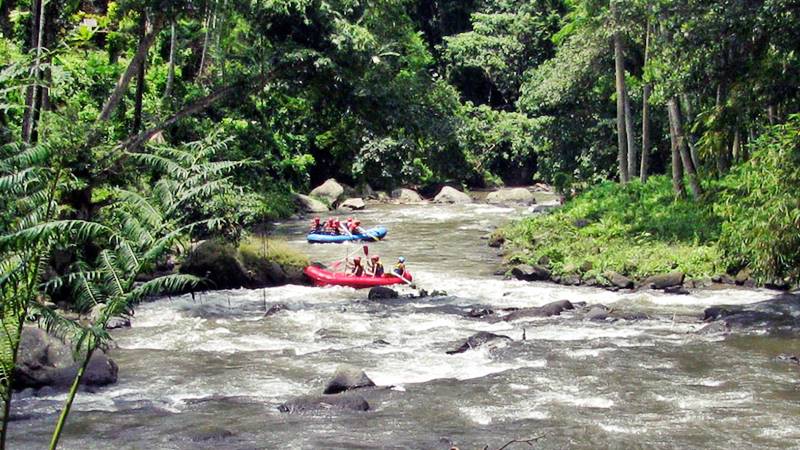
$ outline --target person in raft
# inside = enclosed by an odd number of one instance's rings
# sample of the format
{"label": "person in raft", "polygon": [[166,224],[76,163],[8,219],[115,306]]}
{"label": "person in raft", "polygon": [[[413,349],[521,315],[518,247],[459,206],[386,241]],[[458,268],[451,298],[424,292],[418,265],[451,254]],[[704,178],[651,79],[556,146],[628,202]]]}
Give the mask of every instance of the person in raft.
{"label": "person in raft", "polygon": [[355,256],[350,266],[350,275],[359,277],[364,275],[364,267],[361,262],[361,257]]}
{"label": "person in raft", "polygon": [[370,260],[370,263],[368,267],[368,273],[375,277],[382,277],[384,274],[384,267],[378,255],[373,255]]}
{"label": "person in raft", "polygon": [[361,222],[358,220],[354,220],[354,221],[350,223],[348,230],[351,234],[365,234],[366,232],[361,226]]}
{"label": "person in raft", "polygon": [[324,226],[323,225],[320,221],[320,217],[315,217],[312,221],[309,233],[320,233],[324,230]]}
{"label": "person in raft", "polygon": [[334,226],[334,219],[330,216],[326,221],[324,227],[324,232],[327,234],[333,234],[334,232],[333,228]]}
{"label": "person in raft", "polygon": [[405,259],[403,256],[399,256],[397,263],[394,266],[393,271],[396,275],[403,276],[406,270],[405,265]]}
{"label": "person in raft", "polygon": [[341,223],[337,218],[333,218],[335,219],[332,219],[332,234],[337,235],[338,235],[342,234]]}

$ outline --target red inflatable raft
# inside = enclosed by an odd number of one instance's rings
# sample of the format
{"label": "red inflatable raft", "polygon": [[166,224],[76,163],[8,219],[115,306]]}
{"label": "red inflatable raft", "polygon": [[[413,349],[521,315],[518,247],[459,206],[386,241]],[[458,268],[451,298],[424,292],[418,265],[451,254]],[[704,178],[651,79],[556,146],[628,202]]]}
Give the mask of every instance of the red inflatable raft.
{"label": "red inflatable raft", "polygon": [[[357,289],[406,283],[400,277],[389,274],[385,274],[381,277],[361,276],[355,276],[342,273],[337,273],[315,266],[307,266],[303,271],[313,282],[315,286],[327,286],[331,285],[352,287]],[[413,278],[409,272],[405,272],[403,277],[410,282]]]}

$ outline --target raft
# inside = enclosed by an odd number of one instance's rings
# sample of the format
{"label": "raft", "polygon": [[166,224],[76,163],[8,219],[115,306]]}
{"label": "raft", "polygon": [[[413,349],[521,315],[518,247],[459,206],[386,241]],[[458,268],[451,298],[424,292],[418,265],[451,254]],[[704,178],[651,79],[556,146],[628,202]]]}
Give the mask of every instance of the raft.
{"label": "raft", "polygon": [[[397,276],[389,274],[385,274],[381,277],[361,276],[354,276],[343,273],[332,272],[328,270],[313,265],[307,266],[304,270],[305,275],[312,280],[315,286],[343,286],[352,287],[356,289],[407,283]],[[405,272],[403,277],[409,282],[413,280],[412,276],[409,272]]]}
{"label": "raft", "polygon": [[307,238],[308,242],[313,243],[337,243],[362,240],[365,241],[376,241],[384,238],[388,232],[387,228],[380,226],[367,229],[365,233],[349,235],[345,234],[333,235],[335,234],[315,233],[308,233]]}

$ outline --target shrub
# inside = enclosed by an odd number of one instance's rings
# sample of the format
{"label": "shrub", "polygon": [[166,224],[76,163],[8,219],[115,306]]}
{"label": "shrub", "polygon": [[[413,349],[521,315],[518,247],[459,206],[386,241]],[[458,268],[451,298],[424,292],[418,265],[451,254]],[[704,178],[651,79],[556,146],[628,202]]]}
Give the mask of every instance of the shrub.
{"label": "shrub", "polygon": [[718,203],[713,208],[724,220],[720,241],[727,262],[734,267],[748,266],[755,278],[763,282],[784,277],[796,282],[800,276],[800,115],[792,115],[785,124],[772,127],[751,145],[752,156],[750,160],[733,170],[723,181]]}

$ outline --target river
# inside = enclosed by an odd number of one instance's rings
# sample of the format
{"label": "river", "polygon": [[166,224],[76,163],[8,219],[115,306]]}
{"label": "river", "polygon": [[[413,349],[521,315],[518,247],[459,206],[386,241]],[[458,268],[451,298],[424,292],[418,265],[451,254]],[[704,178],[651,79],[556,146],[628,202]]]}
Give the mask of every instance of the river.
{"label": "river", "polygon": [[[800,443],[800,393],[797,367],[772,361],[779,352],[800,352],[797,340],[760,336],[729,337],[695,334],[703,323],[685,319],[710,305],[751,303],[773,297],[774,291],[741,289],[699,290],[686,297],[645,292],[616,293],[600,289],[506,280],[494,275],[501,258],[482,238],[496,225],[523,214],[524,210],[478,204],[458,206],[380,205],[358,214],[365,224],[385,224],[390,230],[387,240],[370,245],[370,254],[378,253],[389,263],[402,254],[420,287],[447,291],[449,296],[397,302],[366,302],[366,292],[343,288],[316,288],[293,285],[269,289],[220,291],[158,300],[139,306],[131,328],[113,332],[118,347],[110,352],[120,368],[119,383],[78,397],[61,442],[64,449],[132,449],[371,448],[400,449],[449,448],[452,443],[463,449],[498,448],[510,440],[541,436],[536,448],[786,448]],[[276,406],[295,396],[320,392],[337,368],[344,365],[362,369],[379,385],[395,386],[370,396],[371,411],[294,415],[280,413]],[[490,323],[455,314],[475,306],[494,308],[533,306],[564,299],[604,304],[618,309],[649,313],[651,320],[590,323],[565,316],[525,321]],[[64,395],[19,398],[14,407],[15,420],[10,427],[11,448],[44,448]],[[275,233],[322,262],[341,258],[356,245],[308,245],[304,239],[305,222],[280,223]],[[479,330],[508,335],[515,341],[451,355],[445,353]],[[265,318],[265,307],[281,302],[290,309]]]}

